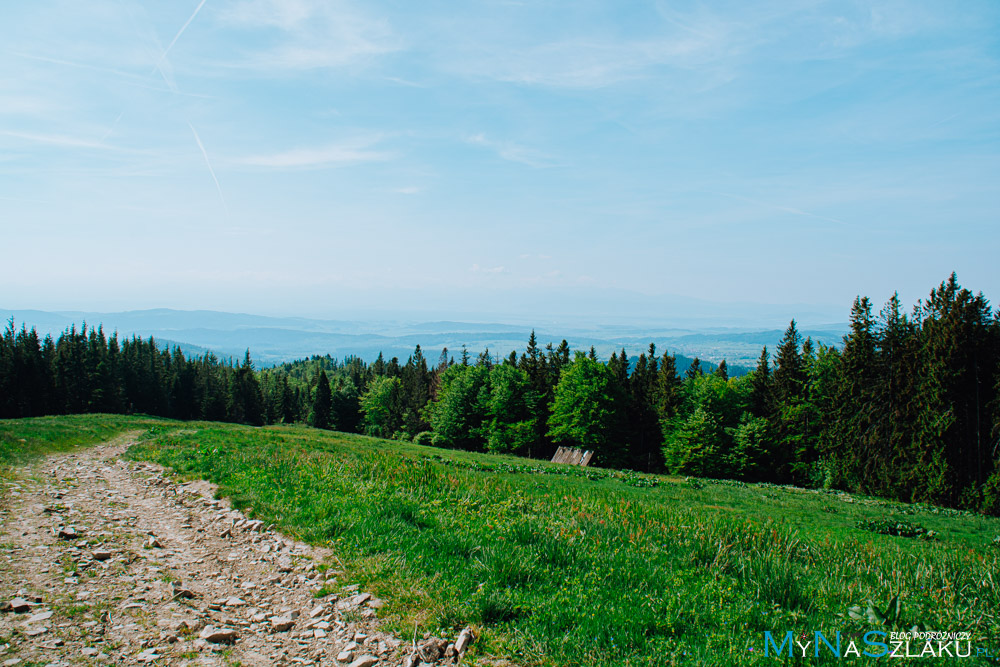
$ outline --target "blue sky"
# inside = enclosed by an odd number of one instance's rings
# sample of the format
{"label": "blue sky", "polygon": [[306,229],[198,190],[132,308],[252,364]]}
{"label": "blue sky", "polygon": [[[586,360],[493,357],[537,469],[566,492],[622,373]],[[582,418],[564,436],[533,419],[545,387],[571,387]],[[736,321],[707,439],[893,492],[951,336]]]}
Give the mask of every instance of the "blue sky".
{"label": "blue sky", "polygon": [[620,314],[611,303],[671,303],[670,294],[722,302],[828,306],[845,317],[853,296],[862,292],[882,303],[895,289],[910,304],[955,269],[962,284],[1000,300],[1000,3],[899,1],[841,2],[349,2],[309,0],[203,0],[164,2],[94,1],[3,3],[0,14],[0,219],[3,235],[2,306],[13,308],[105,310],[164,306],[334,317],[376,302],[388,309],[508,315],[529,295],[539,316],[557,301],[568,313]]}

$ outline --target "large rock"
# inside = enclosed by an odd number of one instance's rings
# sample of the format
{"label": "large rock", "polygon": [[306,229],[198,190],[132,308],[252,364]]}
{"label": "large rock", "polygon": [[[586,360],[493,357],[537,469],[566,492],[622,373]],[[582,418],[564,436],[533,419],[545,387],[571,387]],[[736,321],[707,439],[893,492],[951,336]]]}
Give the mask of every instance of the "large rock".
{"label": "large rock", "polygon": [[284,632],[289,630],[295,625],[295,620],[287,616],[277,616],[271,617],[270,621],[273,629],[278,632]]}
{"label": "large rock", "polygon": [[25,613],[31,610],[32,604],[22,598],[18,597],[11,600],[9,604],[10,606],[10,610],[16,613]]}
{"label": "large rock", "polygon": [[474,640],[474,636],[470,628],[464,628],[455,643],[455,650],[461,655],[468,647],[470,643]]}
{"label": "large rock", "polygon": [[65,526],[58,529],[57,536],[61,539],[69,540],[81,538],[81,532],[77,530],[74,526]]}
{"label": "large rock", "polygon": [[212,626],[206,626],[199,635],[199,638],[211,643],[234,643],[239,634],[235,630],[227,628],[216,628]]}
{"label": "large rock", "polygon": [[195,592],[184,586],[182,580],[175,580],[170,583],[171,592],[174,598],[186,598],[190,599],[195,597]]}
{"label": "large rock", "polygon": [[35,614],[28,618],[27,623],[41,622],[42,621],[47,620],[53,616],[53,611],[46,611]]}
{"label": "large rock", "polygon": [[367,654],[358,658],[351,663],[350,663],[349,667],[370,667],[376,663],[380,659],[376,656]]}

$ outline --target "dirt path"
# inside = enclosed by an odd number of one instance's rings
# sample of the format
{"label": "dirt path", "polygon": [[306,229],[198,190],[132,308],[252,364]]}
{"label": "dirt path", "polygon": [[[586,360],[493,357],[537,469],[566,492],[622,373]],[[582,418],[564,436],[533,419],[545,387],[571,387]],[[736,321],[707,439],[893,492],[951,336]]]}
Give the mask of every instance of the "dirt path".
{"label": "dirt path", "polygon": [[[455,647],[434,638],[422,641],[416,655],[412,644],[378,630],[377,612],[382,601],[336,584],[337,570],[317,568],[330,555],[288,539],[213,498],[214,486],[202,481],[177,486],[154,464],[124,462],[120,456],[131,442],[129,435],[99,446],[49,458],[32,468],[21,469],[0,496],[0,657],[0,666],[93,664],[260,665],[280,664],[378,666],[454,660]],[[314,597],[320,588],[332,594]]]}

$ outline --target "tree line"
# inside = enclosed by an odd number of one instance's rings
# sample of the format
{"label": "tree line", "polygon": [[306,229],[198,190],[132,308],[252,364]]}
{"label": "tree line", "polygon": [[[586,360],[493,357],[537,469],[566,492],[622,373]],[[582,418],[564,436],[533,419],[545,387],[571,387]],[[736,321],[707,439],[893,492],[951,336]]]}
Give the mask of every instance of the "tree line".
{"label": "tree line", "polygon": [[101,328],[69,328],[55,340],[9,322],[0,345],[0,417],[83,412],[139,412],[168,417],[262,424],[305,422],[313,426],[455,448],[549,458],[559,445],[592,449],[597,465],[647,471],[843,489],[907,501],[922,501],[1000,514],[1000,313],[994,313],[984,296],[960,287],[954,273],[907,314],[895,294],[876,315],[868,297],[854,300],[848,333],[837,347],[802,338],[792,320],[773,355],[764,347],[754,371],[742,377],[729,377],[725,360],[709,372],[697,357],[682,370],[675,355],[658,353],[654,344],[634,358],[623,349],[602,362],[594,352],[572,351],[566,341],[541,348],[533,331],[523,352],[499,359],[487,350],[473,358],[463,349],[457,360],[445,349],[432,366],[418,344],[405,363],[380,356],[373,362],[317,356],[256,372],[247,351],[242,362],[207,354],[187,359],[179,348],[161,350],[154,339],[107,337]]}
{"label": "tree line", "polygon": [[107,337],[102,328],[70,327],[55,340],[50,336],[41,339],[34,328],[16,330],[10,319],[0,342],[0,418],[80,413],[142,413],[186,420],[195,419],[236,422],[258,425],[265,423],[265,399],[290,404],[296,399],[288,384],[263,387],[247,353],[243,361],[221,360],[212,353],[187,359],[179,348],[161,349],[154,339],[128,338],[120,341],[116,333]]}

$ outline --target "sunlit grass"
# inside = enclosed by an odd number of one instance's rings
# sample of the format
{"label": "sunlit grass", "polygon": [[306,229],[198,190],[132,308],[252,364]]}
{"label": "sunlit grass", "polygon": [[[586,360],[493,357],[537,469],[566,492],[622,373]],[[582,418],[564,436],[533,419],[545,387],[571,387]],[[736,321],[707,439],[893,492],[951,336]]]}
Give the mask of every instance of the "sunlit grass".
{"label": "sunlit grass", "polygon": [[[863,632],[875,626],[848,617],[850,606],[884,605],[896,594],[903,600],[898,630],[917,625],[934,630],[969,631],[979,637],[1000,635],[1000,548],[990,543],[1000,532],[1000,520],[952,511],[786,488],[606,473],[513,458],[472,454],[296,427],[262,428],[214,424],[163,423],[149,431],[129,455],[169,465],[184,476],[204,476],[253,514],[311,542],[330,547],[347,571],[340,583],[359,583],[390,603],[379,614],[404,637],[426,631],[451,633],[470,623],[481,631],[473,651],[532,665],[762,665],[763,632]],[[936,532],[936,539],[894,537],[861,529],[860,522],[889,517]],[[840,664],[824,656],[811,664]]]}
{"label": "sunlit grass", "polygon": [[[984,636],[996,633],[1000,606],[1000,551],[989,543],[1000,527],[996,519],[783,488],[706,482],[699,488],[680,479],[656,478],[653,488],[635,487],[628,477],[515,459],[440,450],[375,439],[296,428],[257,429],[209,425],[186,435],[153,434],[131,453],[215,480],[242,505],[253,505],[255,516],[276,522],[309,541],[329,545],[348,568],[348,577],[390,601],[384,614],[398,631],[452,631],[471,623],[483,631],[476,650],[533,664],[750,664],[763,645],[763,631],[864,630],[869,627],[846,617],[847,608],[902,595],[906,625],[969,630]],[[878,535],[858,528],[859,520],[905,513],[907,520],[940,533],[935,542]]]}
{"label": "sunlit grass", "polygon": [[0,420],[0,469],[8,466],[23,464],[53,452],[70,450],[76,447],[91,445],[102,442],[130,430],[144,429],[155,423],[168,423],[161,419],[112,415],[71,415],[9,420]]}

